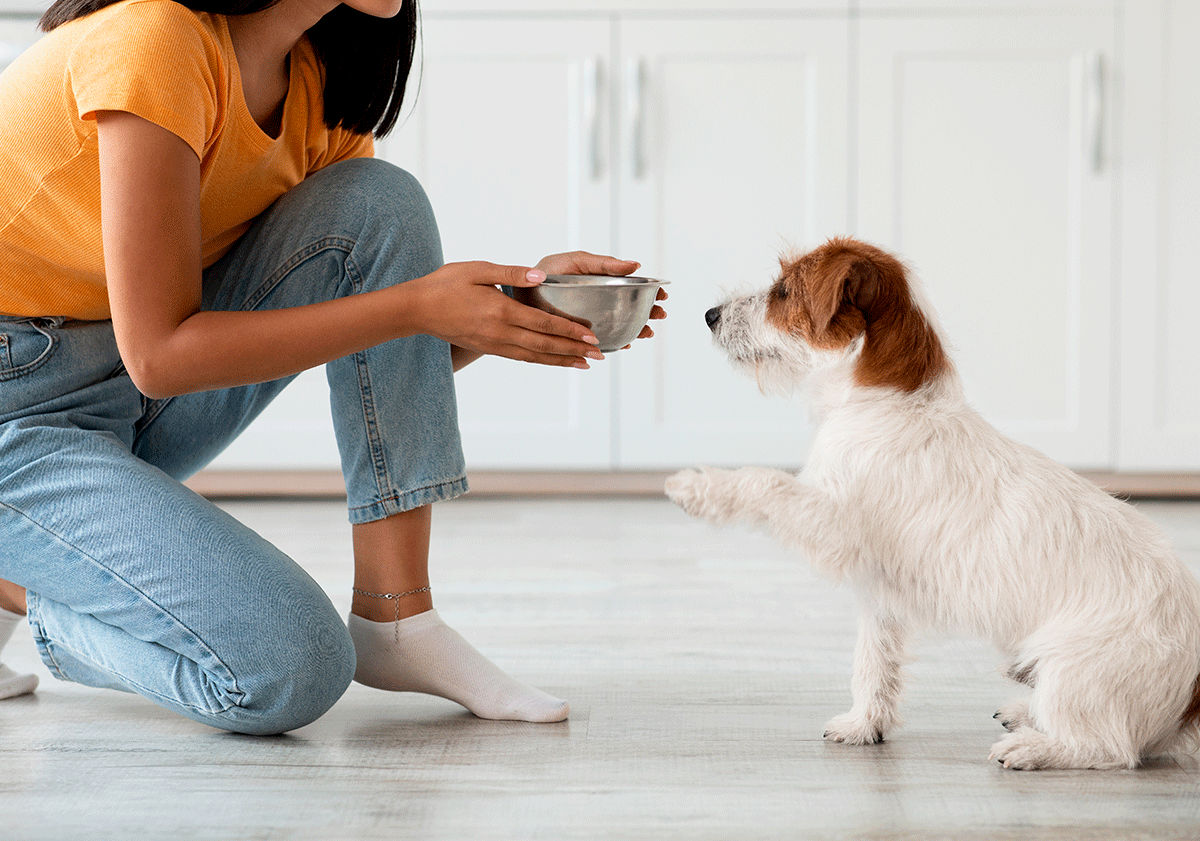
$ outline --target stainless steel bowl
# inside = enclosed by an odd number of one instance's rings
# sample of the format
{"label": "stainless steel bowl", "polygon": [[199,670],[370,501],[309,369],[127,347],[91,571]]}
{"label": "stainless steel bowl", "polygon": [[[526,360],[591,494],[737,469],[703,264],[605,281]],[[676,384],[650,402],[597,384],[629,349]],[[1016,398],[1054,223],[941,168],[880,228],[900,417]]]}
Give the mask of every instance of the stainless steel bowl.
{"label": "stainless steel bowl", "polygon": [[647,323],[659,288],[669,282],[652,278],[631,276],[619,277],[599,275],[552,275],[538,286],[517,288],[513,291],[518,301],[567,318],[590,328],[599,341],[600,350],[606,353],[621,349],[633,341]]}

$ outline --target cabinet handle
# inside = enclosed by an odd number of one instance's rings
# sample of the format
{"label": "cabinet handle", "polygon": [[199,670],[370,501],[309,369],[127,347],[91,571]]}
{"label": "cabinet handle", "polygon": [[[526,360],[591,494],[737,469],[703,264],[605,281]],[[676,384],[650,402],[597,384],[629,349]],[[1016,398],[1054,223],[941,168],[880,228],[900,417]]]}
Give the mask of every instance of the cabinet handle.
{"label": "cabinet handle", "polygon": [[604,79],[603,64],[599,58],[593,58],[586,61],[583,68],[584,104],[584,122],[587,133],[587,152],[591,179],[598,180],[604,175],[605,163],[602,126]]}
{"label": "cabinet handle", "polygon": [[632,175],[637,180],[644,178],[647,169],[645,139],[645,90],[647,73],[645,59],[635,58],[628,61],[626,76],[626,92],[628,120],[630,128],[630,142],[629,147]]}
{"label": "cabinet handle", "polygon": [[1094,51],[1085,57],[1084,126],[1085,148],[1084,152],[1093,173],[1103,172],[1105,162],[1104,157],[1105,94],[1106,78],[1104,58],[1102,52]]}

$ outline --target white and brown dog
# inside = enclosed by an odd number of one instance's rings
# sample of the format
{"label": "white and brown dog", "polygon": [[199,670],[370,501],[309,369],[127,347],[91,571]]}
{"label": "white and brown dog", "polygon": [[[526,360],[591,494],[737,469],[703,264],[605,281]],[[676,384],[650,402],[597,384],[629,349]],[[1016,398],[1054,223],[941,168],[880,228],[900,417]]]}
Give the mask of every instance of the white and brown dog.
{"label": "white and brown dog", "polygon": [[924,628],[972,632],[992,640],[1008,658],[1008,676],[1033,688],[1029,701],[1004,706],[996,715],[1010,732],[993,746],[993,756],[1009,768],[1125,768],[1153,753],[1196,746],[1200,733],[1200,586],[1149,519],[1038,452],[1005,438],[968,406],[936,325],[897,258],[853,239],[835,239],[800,258],[783,262],[780,278],[762,293],[731,300],[705,314],[716,343],[765,387],[783,391],[803,384],[815,405],[818,424],[808,463],[798,476],[767,468],[686,470],[668,479],[667,495],[691,514],[716,523],[740,521],[761,525],[804,553],[819,570],[855,585],[863,606],[852,682],[853,706],[827,724],[826,738],[850,744],[875,743],[896,724],[903,648],[910,632]]}

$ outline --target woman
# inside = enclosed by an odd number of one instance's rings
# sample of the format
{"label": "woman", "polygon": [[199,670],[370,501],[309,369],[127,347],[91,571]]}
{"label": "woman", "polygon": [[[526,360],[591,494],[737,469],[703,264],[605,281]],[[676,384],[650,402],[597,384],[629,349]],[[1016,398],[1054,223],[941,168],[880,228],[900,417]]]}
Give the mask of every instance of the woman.
{"label": "woman", "polygon": [[[495,287],[538,285],[548,272],[629,274],[636,263],[582,253],[547,257],[533,269],[477,263],[442,265],[437,229],[421,187],[405,172],[371,158],[373,137],[390,131],[400,109],[417,34],[413,0],[217,0],[180,5],[170,0],[59,0],[41,20],[48,33],[0,78],[0,406],[0,647],[25,609],[40,653],[55,677],[139,693],[190,718],[227,730],[262,734],[286,731],[315,720],[342,694],[352,677],[373,687],[440,694],[486,718],[557,722],[568,715],[567,703],[506,676],[441,621],[433,607],[427,567],[431,503],[466,491],[453,390],[453,372],[485,352],[542,364],[583,368],[602,355],[583,326],[520,305]],[[178,483],[216,455],[297,372],[325,363],[353,530],[355,585],[348,631],[316,583],[279,550]],[[0,696],[29,691],[32,679],[0,671]]]}

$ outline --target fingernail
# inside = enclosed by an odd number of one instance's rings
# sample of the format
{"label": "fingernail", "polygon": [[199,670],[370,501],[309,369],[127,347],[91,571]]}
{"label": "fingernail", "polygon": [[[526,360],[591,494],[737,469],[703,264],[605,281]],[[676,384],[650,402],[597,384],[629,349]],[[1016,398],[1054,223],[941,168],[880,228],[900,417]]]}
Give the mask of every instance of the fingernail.
{"label": "fingernail", "polygon": [[530,283],[542,283],[546,278],[545,272],[533,268],[532,270],[528,271],[525,277]]}
{"label": "fingernail", "polygon": [[587,352],[586,357],[597,360],[602,360],[606,357],[598,350],[595,350]]}
{"label": "fingernail", "polygon": [[582,336],[582,341],[591,344],[598,346],[599,342],[597,338],[593,335],[589,333]]}
{"label": "fingernail", "polygon": [[573,367],[578,369],[585,370],[590,369],[590,365],[585,361],[580,361],[574,363]]}

